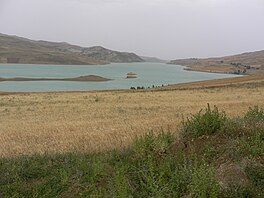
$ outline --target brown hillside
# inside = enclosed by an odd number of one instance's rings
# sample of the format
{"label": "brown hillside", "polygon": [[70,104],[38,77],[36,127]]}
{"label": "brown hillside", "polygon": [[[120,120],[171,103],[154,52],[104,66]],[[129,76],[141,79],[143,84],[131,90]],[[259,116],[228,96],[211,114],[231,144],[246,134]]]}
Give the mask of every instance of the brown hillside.
{"label": "brown hillside", "polygon": [[140,57],[133,53],[120,52],[114,51],[100,47],[96,47],[84,48],[79,46],[73,45],[64,42],[56,43],[58,42],[38,41],[31,40],[24,38],[0,34],[0,63],[13,63],[36,64],[61,64],[84,65],[107,64],[113,62],[123,63],[134,62],[143,62],[144,60],[140,58]]}
{"label": "brown hillside", "polygon": [[264,50],[260,51],[252,52],[231,56],[221,57],[216,58],[198,59],[194,58],[186,59],[173,60],[169,63],[172,64],[176,64],[186,66],[188,66],[187,70],[203,71],[208,72],[230,73],[240,74],[247,73],[255,73],[259,71],[263,72],[264,68]]}

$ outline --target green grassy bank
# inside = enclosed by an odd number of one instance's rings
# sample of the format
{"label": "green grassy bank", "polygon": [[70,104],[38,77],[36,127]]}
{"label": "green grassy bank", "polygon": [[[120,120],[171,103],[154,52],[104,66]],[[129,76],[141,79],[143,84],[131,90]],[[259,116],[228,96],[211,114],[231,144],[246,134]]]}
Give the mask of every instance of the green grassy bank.
{"label": "green grassy bank", "polygon": [[182,122],[181,137],[177,138],[170,132],[161,132],[158,136],[150,133],[138,139],[127,149],[97,154],[83,154],[73,153],[58,155],[50,155],[0,159],[0,197],[264,197],[264,110],[257,107],[252,108],[244,115],[238,118],[230,118],[216,108],[208,107]]}

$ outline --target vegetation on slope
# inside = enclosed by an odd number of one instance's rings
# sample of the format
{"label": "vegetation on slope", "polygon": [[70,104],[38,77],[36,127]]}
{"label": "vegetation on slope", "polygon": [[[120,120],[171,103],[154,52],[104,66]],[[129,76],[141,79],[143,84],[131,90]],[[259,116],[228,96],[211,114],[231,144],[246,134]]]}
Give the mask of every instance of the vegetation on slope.
{"label": "vegetation on slope", "polygon": [[106,153],[88,154],[71,153],[60,155],[39,155],[30,157],[4,158],[0,159],[0,192],[3,197],[85,197],[89,196],[100,197],[186,197],[263,197],[264,193],[264,110],[257,107],[252,108],[242,117],[231,119],[227,117],[225,113],[220,111],[215,107],[208,107],[182,122],[181,136],[177,138],[169,132],[162,132],[156,136],[150,133],[136,140],[130,148]]}

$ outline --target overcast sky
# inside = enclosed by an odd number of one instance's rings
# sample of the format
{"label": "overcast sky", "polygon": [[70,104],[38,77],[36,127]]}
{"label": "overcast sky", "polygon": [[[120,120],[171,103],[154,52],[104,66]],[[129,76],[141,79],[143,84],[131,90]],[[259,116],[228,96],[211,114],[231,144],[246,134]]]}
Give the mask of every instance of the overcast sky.
{"label": "overcast sky", "polygon": [[100,45],[115,50],[134,52],[140,55],[154,56],[166,59],[171,59],[191,57],[203,57],[220,56],[264,49],[264,0],[0,0],[0,33],[16,35],[38,40],[63,41],[87,47],[96,45]]}

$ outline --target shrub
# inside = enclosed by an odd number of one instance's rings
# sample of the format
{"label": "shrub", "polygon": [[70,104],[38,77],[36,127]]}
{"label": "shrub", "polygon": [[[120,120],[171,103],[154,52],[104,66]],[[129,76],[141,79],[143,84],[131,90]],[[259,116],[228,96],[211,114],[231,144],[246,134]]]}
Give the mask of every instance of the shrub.
{"label": "shrub", "polygon": [[247,122],[253,123],[264,122],[264,109],[262,108],[260,108],[258,106],[252,107],[254,108],[250,107],[248,111],[245,115],[244,118]]}
{"label": "shrub", "polygon": [[228,120],[226,115],[225,112],[220,112],[216,106],[212,109],[211,108],[209,104],[208,104],[207,108],[204,110],[199,111],[198,113],[194,115],[190,118],[183,122],[183,136],[186,137],[192,136],[190,137],[196,138],[205,135],[210,135],[218,132],[223,129],[224,126],[227,120]]}
{"label": "shrub", "polygon": [[133,145],[133,151],[137,154],[141,156],[143,155],[143,156],[159,154],[165,153],[170,147],[174,141],[174,137],[172,134],[168,133],[161,133],[156,136],[155,136],[153,132],[151,132],[142,137],[137,139]]}
{"label": "shrub", "polygon": [[220,189],[220,187],[218,183],[215,178],[215,173],[214,169],[204,164],[199,166],[194,169],[191,178],[192,176],[192,180],[189,186],[189,191],[193,197],[218,197]]}
{"label": "shrub", "polygon": [[251,136],[250,136],[246,138],[241,138],[241,140],[239,140],[238,145],[241,153],[245,155],[246,154],[255,157],[264,156],[264,129],[260,129],[255,131],[254,132]]}
{"label": "shrub", "polygon": [[226,136],[230,138],[234,138],[242,136],[244,136],[245,133],[247,133],[247,129],[243,126],[245,125],[244,123],[244,119],[238,118],[234,118],[236,119],[228,119],[227,121],[223,127],[222,131],[223,131]]}

